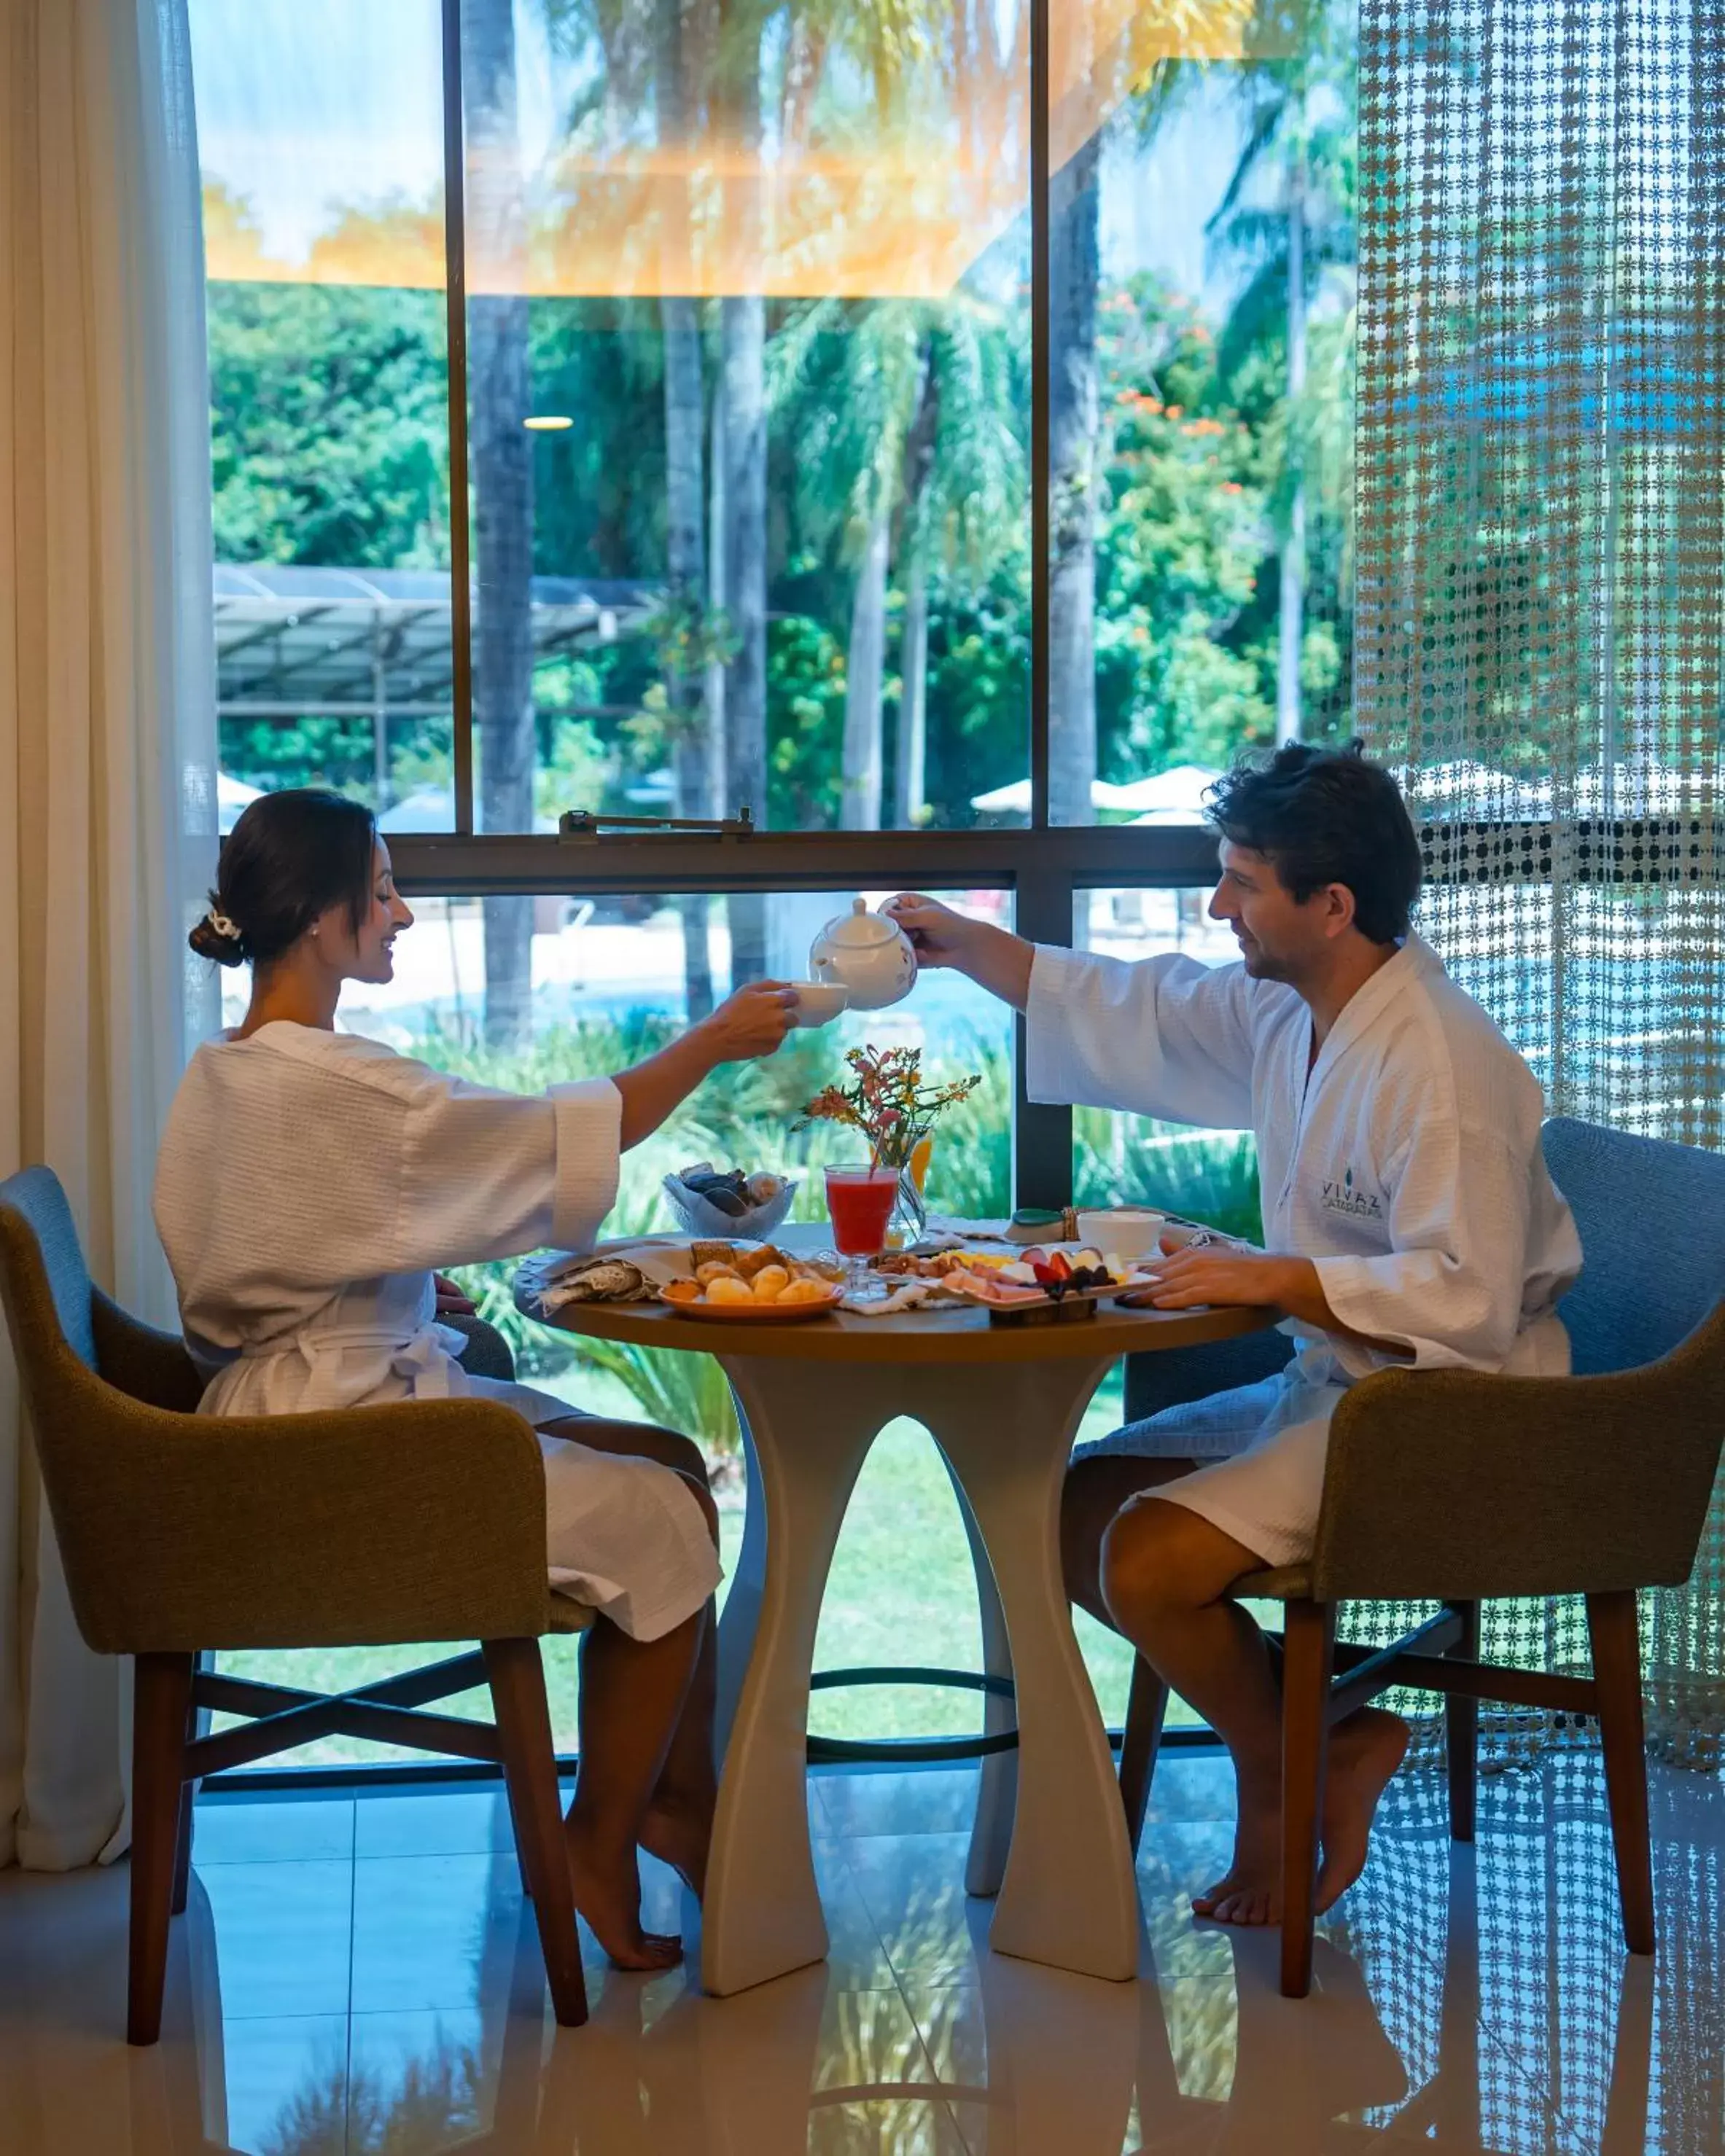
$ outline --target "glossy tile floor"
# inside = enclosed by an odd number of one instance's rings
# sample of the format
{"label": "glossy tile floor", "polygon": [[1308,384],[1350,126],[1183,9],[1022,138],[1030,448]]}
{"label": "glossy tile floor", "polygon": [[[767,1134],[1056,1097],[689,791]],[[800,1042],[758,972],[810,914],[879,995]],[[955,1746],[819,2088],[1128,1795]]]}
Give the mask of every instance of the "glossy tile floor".
{"label": "glossy tile floor", "polygon": [[[174,1931],[167,2034],[153,2052],[122,2044],[126,1867],[59,1878],[0,1873],[0,2151],[6,2156],[170,2156],[234,2148],[255,2156],[412,2156],[458,2148],[530,2156],[1117,2156],[1133,2151],[1304,2156],[1367,2147],[1694,2156],[1725,2148],[1725,1784],[1656,1768],[1652,1791],[1661,1949],[1654,1964],[1621,1952],[1596,1759],[1574,1753],[1484,1780],[1479,1847],[1453,1856],[1443,1834],[1441,1781],[1409,1774],[1391,1793],[1366,1879],[1328,1922],[1309,2001],[1276,1995],[1272,1938],[1195,1926],[1185,1899],[1218,1868],[1230,1839],[1231,1780],[1214,1755],[1165,1757],[1141,1867],[1146,1933],[1140,1982],[1115,1987],[989,1955],[986,1905],[965,1901],[960,1874],[975,1784],[968,1770],[811,1776],[811,1814],[832,1943],[829,1963],[727,2001],[703,1999],[682,1972],[646,1982],[590,1969],[594,2016],[584,2031],[554,2031],[498,1796],[484,1789],[338,1799],[211,1799],[200,1807],[193,1904]],[[669,1874],[651,1868],[649,1919],[669,1928],[679,1899]]]}

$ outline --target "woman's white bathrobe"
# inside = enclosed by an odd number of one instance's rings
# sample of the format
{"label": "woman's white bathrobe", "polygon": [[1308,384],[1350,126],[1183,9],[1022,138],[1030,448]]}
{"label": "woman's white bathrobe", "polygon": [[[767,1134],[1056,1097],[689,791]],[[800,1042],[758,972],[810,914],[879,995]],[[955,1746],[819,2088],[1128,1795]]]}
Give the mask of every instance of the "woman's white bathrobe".
{"label": "woman's white bathrobe", "polygon": [[1239,964],[1210,969],[1177,955],[1135,963],[1038,947],[1028,998],[1028,1090],[1032,1099],[1099,1105],[1196,1125],[1255,1132],[1268,1250],[1313,1260],[1329,1307],[1352,1331],[1393,1345],[1393,1355],[1289,1321],[1298,1355],[1277,1378],[1177,1407],[1079,1451],[1203,1460],[1210,1463],[1154,1493],[1196,1511],[1274,1565],[1309,1556],[1321,1490],[1330,1415],[1346,1386],[1386,1363],[1547,1375],[1568,1373],[1568,1339],[1554,1306],[1579,1270],[1581,1250],[1570,1212],[1547,1175],[1539,1142],[1543,1104],[1539,1084],[1480,1006],[1449,980],[1430,947],[1413,936],[1352,998],[1312,1063],[1310,1013],[1287,985],[1253,979]]}
{"label": "woman's white bathrobe", "polygon": [[[316,1410],[479,1394],[512,1404],[537,1429],[574,1412],[554,1394],[466,1375],[459,1360],[464,1336],[435,1322],[434,1268],[589,1242],[615,1198],[621,1098],[608,1079],[574,1083],[527,1097],[457,1081],[368,1040],[275,1021],[242,1041],[228,1034],[198,1049],[174,1098],[158,1163],[153,1210],[174,1277],[188,1348],[210,1378],[199,1412],[234,1415]],[[543,1433],[550,1582],[644,1640],[660,1636],[700,1608],[717,1585],[720,1568],[696,1496],[679,1476],[652,1461],[600,1452]]]}

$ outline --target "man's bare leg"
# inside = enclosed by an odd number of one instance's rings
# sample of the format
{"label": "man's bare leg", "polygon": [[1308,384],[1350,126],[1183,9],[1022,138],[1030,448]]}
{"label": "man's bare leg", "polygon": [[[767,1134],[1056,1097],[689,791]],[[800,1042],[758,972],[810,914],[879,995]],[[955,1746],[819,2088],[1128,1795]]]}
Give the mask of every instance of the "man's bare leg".
{"label": "man's bare leg", "polygon": [[1063,1574],[1068,1598],[1109,1629],[1119,1630],[1104,1598],[1101,1583],[1102,1548],[1106,1533],[1121,1509],[1135,1498],[1194,1470],[1196,1460],[1104,1453],[1082,1460],[1068,1469],[1062,1492],[1061,1537]]}
{"label": "man's bare leg", "polygon": [[[1196,1513],[1151,1496],[1121,1512],[1105,1537],[1101,1577],[1104,1596],[1116,1623],[1173,1688],[1204,1717],[1228,1745],[1237,1776],[1238,1813],[1234,1857],[1227,1876],[1193,1901],[1196,1912],[1224,1922],[1252,1925],[1280,1921],[1281,1709],[1279,1689],[1264,1636],[1245,1610],[1224,1598],[1233,1582],[1264,1563],[1259,1555]],[[1319,1879],[1319,1907],[1329,1907],[1363,1868],[1374,1808],[1407,1747],[1407,1727],[1393,1716],[1364,1708],[1332,1731],[1322,1829],[1326,1857]]]}
{"label": "man's bare leg", "polygon": [[1207,1719],[1230,1749],[1237,1779],[1237,1825],[1233,1861],[1223,1879],[1193,1901],[1198,1912],[1229,1923],[1260,1924],[1275,1922],[1280,1914],[1280,1698],[1262,1633],[1244,1611],[1223,1599],[1232,1582],[1263,1564],[1259,1555],[1193,1512],[1151,1496],[1120,1512],[1104,1538],[1101,1573],[1103,1595],[1117,1627],[1144,1653],[1166,1681]]}

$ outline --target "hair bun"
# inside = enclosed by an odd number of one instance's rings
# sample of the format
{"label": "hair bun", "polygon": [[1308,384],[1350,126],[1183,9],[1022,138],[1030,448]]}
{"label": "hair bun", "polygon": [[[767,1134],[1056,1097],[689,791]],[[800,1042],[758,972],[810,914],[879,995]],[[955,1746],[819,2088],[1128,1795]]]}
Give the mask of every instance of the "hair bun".
{"label": "hair bun", "polygon": [[245,939],[234,923],[213,908],[191,930],[187,941],[193,953],[226,968],[238,967],[246,961]]}

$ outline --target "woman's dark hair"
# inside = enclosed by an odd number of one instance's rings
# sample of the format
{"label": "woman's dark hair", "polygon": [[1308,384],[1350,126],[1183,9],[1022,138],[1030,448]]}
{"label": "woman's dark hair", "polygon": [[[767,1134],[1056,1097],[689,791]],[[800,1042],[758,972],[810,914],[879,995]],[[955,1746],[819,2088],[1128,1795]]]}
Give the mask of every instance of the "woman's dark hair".
{"label": "woman's dark hair", "polygon": [[329,791],[305,788],[263,795],[246,806],[221,849],[216,890],[210,893],[211,912],[191,931],[188,941],[193,952],[224,966],[267,965],[289,950],[325,911],[344,902],[357,934],[371,903],[376,827],[372,811]]}
{"label": "woman's dark hair", "polygon": [[1292,898],[1301,904],[1328,884],[1345,885],[1354,896],[1356,926],[1370,942],[1387,944],[1408,934],[1410,909],[1421,886],[1422,865],[1418,839],[1398,788],[1385,769],[1367,761],[1357,740],[1339,750],[1290,744],[1264,762],[1243,761],[1212,788],[1207,814],[1223,838],[1267,856]]}

